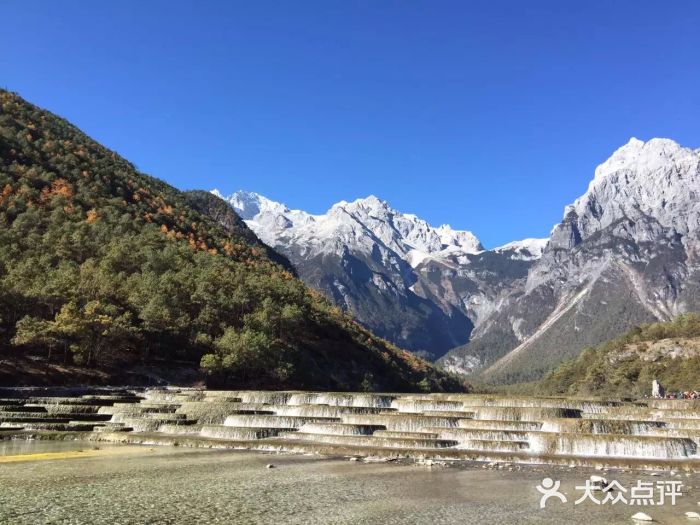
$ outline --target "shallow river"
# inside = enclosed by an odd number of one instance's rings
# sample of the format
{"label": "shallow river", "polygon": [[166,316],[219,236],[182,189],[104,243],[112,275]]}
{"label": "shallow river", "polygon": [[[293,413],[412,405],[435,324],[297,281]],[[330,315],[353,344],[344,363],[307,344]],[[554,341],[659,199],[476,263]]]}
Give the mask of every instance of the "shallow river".
{"label": "shallow river", "polygon": [[[61,523],[80,524],[203,524],[208,523],[389,524],[600,524],[635,523],[629,518],[639,510],[651,515],[659,524],[693,523],[684,516],[685,511],[699,511],[697,487],[700,477],[663,473],[655,478],[647,474],[608,472],[605,476],[629,488],[637,482],[682,481],[682,494],[673,505],[638,507],[622,503],[597,505],[589,501],[577,505],[573,502],[584,493],[574,488],[583,484],[590,474],[602,474],[586,469],[528,468],[514,471],[473,468],[431,467],[390,463],[361,463],[340,459],[227,451],[196,450],[173,447],[108,446],[89,443],[0,442],[0,523],[17,524]],[[568,499],[567,504],[550,498],[545,509],[539,510],[540,494],[535,488],[546,475],[561,482],[560,490]]]}

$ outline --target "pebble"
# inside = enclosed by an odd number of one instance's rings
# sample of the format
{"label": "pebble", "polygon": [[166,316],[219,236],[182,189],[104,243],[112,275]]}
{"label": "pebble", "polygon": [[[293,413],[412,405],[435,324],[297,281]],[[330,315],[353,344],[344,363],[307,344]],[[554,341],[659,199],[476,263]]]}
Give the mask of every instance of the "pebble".
{"label": "pebble", "polygon": [[653,518],[647,514],[643,513],[644,512],[635,513],[632,517],[633,520],[638,521],[650,522],[653,521]]}
{"label": "pebble", "polygon": [[700,514],[696,512],[690,511],[688,512],[686,512],[685,515],[688,519],[700,519]]}
{"label": "pebble", "polygon": [[267,464],[266,467],[268,469],[276,468],[275,465],[271,464]]}

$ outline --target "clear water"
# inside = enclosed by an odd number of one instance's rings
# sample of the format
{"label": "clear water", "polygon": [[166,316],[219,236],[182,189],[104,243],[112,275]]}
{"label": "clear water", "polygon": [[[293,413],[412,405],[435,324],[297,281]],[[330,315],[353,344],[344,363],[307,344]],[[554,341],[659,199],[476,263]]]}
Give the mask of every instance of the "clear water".
{"label": "clear water", "polygon": [[[76,524],[202,524],[215,523],[238,524],[276,523],[311,524],[587,524],[630,524],[632,515],[642,509],[662,524],[688,523],[683,512],[700,510],[694,485],[700,483],[700,476],[674,478],[666,472],[659,477],[635,473],[610,473],[607,477],[630,485],[639,478],[645,480],[676,479],[684,481],[684,494],[675,507],[639,507],[584,504],[552,504],[542,511],[538,509],[540,495],[534,488],[546,475],[562,481],[562,491],[576,497],[574,485],[581,484],[593,471],[528,467],[519,471],[432,467],[398,464],[372,464],[336,459],[230,451],[197,450],[171,447],[104,446],[91,457],[0,462],[0,523],[17,524],[65,523]],[[0,442],[0,454],[26,454],[91,449],[95,443]],[[265,468],[268,463],[276,465],[274,469]]]}

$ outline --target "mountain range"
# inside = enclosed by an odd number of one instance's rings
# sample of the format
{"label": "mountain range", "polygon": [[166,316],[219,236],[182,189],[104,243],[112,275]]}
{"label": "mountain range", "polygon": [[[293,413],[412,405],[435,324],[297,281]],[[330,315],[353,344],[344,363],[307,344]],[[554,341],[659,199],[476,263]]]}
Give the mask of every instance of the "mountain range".
{"label": "mountain range", "polygon": [[239,191],[225,197],[217,191],[265,243],[287,256],[303,280],[357,317],[360,322],[379,335],[418,354],[437,361],[449,371],[478,375],[489,381],[516,382],[536,379],[560,362],[641,322],[667,320],[681,313],[700,309],[700,267],[698,263],[700,224],[700,151],[682,147],[670,139],[654,139],[644,142],[633,138],[596,169],[587,191],[564,211],[563,218],[546,239],[525,239],[487,251],[473,233],[444,226],[433,227],[415,215],[401,213],[374,196],[352,202],[340,201],[320,216],[293,209],[254,193]]}
{"label": "mountain range", "polygon": [[91,382],[132,384],[157,382],[202,383],[217,387],[411,391],[464,390],[462,382],[368,332],[323,297],[298,279],[288,259],[264,245],[227,204],[207,191],[182,192],[160,180],[142,173],[126,160],[88,137],[70,123],[23,100],[16,94],[0,89],[0,386],[50,384],[71,385]]}

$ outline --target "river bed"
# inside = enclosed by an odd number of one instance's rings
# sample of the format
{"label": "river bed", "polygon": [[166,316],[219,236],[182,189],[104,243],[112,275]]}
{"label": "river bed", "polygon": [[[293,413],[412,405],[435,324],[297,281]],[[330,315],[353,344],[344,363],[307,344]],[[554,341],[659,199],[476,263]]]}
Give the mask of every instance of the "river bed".
{"label": "river bed", "polygon": [[[350,462],[346,459],[163,447],[104,445],[76,442],[0,441],[0,523],[17,524],[58,523],[83,524],[201,524],[208,523],[381,524],[599,524],[635,523],[629,518],[640,510],[652,516],[656,523],[670,524],[691,523],[683,513],[698,510],[696,485],[700,484],[698,475],[607,472],[547,467],[525,467],[517,470],[471,467],[420,466],[415,464]],[[573,501],[584,493],[575,489],[592,474],[604,475],[628,488],[640,480],[652,483],[674,480],[682,482],[682,494],[673,505],[639,507],[621,503],[596,505],[590,501],[576,505]],[[567,498],[567,504],[551,497],[544,509],[539,508],[541,494],[536,488],[546,476],[561,482],[560,490]]]}

